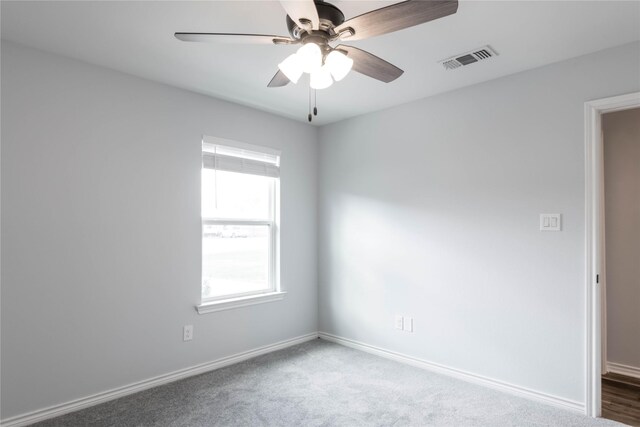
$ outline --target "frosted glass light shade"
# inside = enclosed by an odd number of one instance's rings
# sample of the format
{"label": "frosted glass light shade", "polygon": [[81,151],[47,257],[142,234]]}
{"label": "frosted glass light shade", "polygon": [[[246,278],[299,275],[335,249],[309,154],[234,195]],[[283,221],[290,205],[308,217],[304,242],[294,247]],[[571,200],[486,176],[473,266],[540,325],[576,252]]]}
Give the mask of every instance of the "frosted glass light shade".
{"label": "frosted glass light shade", "polygon": [[288,79],[295,84],[297,83],[303,72],[302,63],[300,59],[297,54],[293,54],[289,56],[278,65],[279,69],[283,72]]}
{"label": "frosted glass light shade", "polygon": [[310,74],[310,84],[311,88],[316,90],[323,89],[327,88],[332,85],[333,81],[331,74],[327,65],[325,65]]}
{"label": "frosted glass light shade", "polygon": [[329,67],[329,70],[335,81],[339,81],[343,79],[350,71],[353,65],[353,60],[342,53],[335,50],[331,51],[325,60],[325,65]]}
{"label": "frosted glass light shade", "polygon": [[310,73],[314,72],[322,66],[322,54],[321,50],[319,46],[313,43],[307,43],[297,50],[297,55],[301,64],[303,72]]}

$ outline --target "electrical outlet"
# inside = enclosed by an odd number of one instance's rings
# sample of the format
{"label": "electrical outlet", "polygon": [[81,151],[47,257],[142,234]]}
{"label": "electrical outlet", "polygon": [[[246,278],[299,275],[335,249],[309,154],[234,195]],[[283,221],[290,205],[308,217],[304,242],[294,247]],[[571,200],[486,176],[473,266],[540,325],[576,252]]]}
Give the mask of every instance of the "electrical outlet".
{"label": "electrical outlet", "polygon": [[193,325],[185,325],[183,329],[183,341],[189,341],[193,339]]}
{"label": "electrical outlet", "polygon": [[409,317],[404,317],[403,326],[403,330],[407,332],[413,332],[413,318]]}
{"label": "electrical outlet", "polygon": [[395,318],[395,329],[402,330],[403,330],[404,319],[402,315],[396,315]]}

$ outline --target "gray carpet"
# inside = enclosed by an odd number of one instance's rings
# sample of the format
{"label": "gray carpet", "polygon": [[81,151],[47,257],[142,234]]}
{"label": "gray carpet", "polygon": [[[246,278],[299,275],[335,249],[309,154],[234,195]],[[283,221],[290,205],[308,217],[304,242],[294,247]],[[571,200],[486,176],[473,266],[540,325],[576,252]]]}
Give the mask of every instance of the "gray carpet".
{"label": "gray carpet", "polygon": [[265,355],[228,367],[145,391],[37,424],[41,426],[336,426],[617,426],[622,425],[611,421],[591,418],[426,371],[321,340],[314,341]]}

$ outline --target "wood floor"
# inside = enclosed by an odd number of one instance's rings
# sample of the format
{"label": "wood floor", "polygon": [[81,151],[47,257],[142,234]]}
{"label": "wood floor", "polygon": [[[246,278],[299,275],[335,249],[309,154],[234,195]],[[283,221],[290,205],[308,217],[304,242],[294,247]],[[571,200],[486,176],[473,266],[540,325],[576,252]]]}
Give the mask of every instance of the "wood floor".
{"label": "wood floor", "polygon": [[608,373],[602,376],[602,417],[620,422],[636,427],[640,426],[640,379],[634,378],[612,373]]}

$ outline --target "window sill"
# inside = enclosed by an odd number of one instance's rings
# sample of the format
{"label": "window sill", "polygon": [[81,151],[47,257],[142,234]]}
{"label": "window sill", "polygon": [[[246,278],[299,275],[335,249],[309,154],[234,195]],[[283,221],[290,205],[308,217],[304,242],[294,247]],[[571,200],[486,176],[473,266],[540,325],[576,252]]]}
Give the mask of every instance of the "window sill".
{"label": "window sill", "polygon": [[210,302],[204,303],[196,306],[197,314],[204,314],[237,308],[252,305],[266,303],[274,301],[282,300],[286,294],[286,292],[281,291],[279,292],[273,292],[269,293],[236,298]]}

